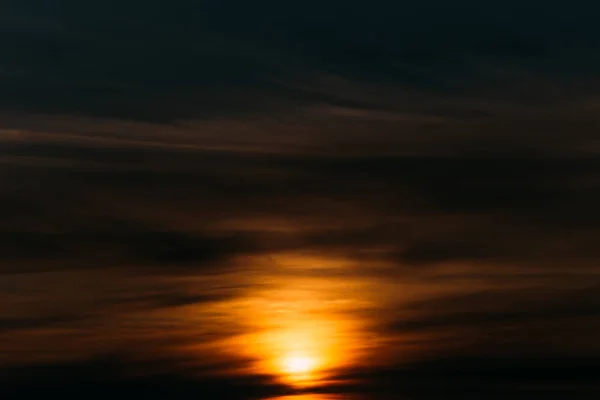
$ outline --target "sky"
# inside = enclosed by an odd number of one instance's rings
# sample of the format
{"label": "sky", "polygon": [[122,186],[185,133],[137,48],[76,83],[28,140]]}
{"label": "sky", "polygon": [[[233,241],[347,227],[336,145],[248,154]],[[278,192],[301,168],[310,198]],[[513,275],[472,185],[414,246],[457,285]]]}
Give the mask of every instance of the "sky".
{"label": "sky", "polygon": [[255,1],[143,1],[7,0],[0,5],[0,243],[0,386],[6,399],[28,399],[50,394],[69,398],[134,398],[177,399],[216,393],[215,398],[247,400],[434,399],[597,398],[600,366],[600,113],[599,6],[589,2],[459,1],[424,0],[419,2]]}

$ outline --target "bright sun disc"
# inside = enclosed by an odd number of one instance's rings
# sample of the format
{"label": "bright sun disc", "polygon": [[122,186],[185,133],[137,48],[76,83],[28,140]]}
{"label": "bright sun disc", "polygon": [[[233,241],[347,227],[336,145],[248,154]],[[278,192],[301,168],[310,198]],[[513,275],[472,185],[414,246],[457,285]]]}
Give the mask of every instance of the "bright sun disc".
{"label": "bright sun disc", "polygon": [[292,374],[305,374],[312,371],[315,365],[315,361],[311,358],[306,356],[291,356],[284,359],[284,368],[287,373]]}

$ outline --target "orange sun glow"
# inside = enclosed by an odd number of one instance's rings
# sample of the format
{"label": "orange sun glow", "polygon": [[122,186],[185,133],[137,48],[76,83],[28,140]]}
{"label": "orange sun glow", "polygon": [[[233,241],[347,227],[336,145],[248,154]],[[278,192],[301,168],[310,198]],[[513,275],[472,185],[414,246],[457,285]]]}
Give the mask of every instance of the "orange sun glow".
{"label": "orange sun glow", "polygon": [[306,374],[311,372],[315,368],[316,364],[316,360],[309,356],[301,355],[291,355],[283,358],[283,369],[286,373],[291,375],[300,374]]}

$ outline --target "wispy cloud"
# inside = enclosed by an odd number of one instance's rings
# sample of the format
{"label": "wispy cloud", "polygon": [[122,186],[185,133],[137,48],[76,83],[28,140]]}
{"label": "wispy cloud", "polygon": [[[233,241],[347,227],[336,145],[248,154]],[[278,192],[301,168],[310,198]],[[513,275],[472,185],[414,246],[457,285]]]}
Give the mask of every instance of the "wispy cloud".
{"label": "wispy cloud", "polygon": [[[475,365],[490,366],[486,376],[501,375],[496,358],[572,357],[583,372],[584,358],[600,357],[597,290],[600,229],[598,81],[595,13],[547,5],[535,15],[510,1],[494,7],[468,2],[385,5],[386,11],[309,2],[298,8],[278,5],[174,2],[166,7],[128,3],[117,13],[106,3],[53,8],[32,0],[36,7],[0,6],[0,52],[7,55],[0,65],[0,253],[0,364],[51,387],[52,373],[31,365],[63,365],[64,376],[84,382],[72,392],[87,393],[89,376],[98,373],[125,394],[127,385],[221,391],[241,381],[232,397],[256,391],[258,397],[281,392],[271,376],[245,375],[268,344],[251,341],[264,330],[282,328],[288,319],[305,319],[310,326],[335,325],[322,342],[339,341],[340,353],[357,356],[359,363],[338,366],[335,376],[365,379],[389,391],[399,372],[420,378],[466,366],[460,376],[471,379]],[[156,383],[124,379],[135,372],[157,376]],[[186,374],[226,375],[225,381],[189,379]],[[534,378],[538,367],[522,367]],[[558,376],[571,376],[557,363]],[[403,365],[428,358],[430,364]],[[240,351],[241,342],[254,351]]]}

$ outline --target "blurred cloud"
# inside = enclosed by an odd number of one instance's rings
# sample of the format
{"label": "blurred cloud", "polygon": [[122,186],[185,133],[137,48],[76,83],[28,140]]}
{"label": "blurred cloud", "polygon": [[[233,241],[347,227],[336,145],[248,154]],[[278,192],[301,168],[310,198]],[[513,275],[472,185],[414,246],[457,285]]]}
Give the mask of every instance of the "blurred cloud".
{"label": "blurred cloud", "polygon": [[[318,2],[282,6],[271,1],[248,4],[174,1],[166,7],[155,4],[100,2],[85,5],[68,0],[52,6],[35,0],[0,6],[0,51],[8,56],[0,63],[0,264],[0,364],[41,384],[39,391],[55,390],[53,370],[71,382],[71,394],[95,393],[94,374],[110,381],[101,393],[173,390],[171,396],[214,390],[236,396],[281,394],[270,376],[231,375],[231,369],[248,368],[257,360],[234,352],[252,326],[284,324],[278,310],[295,313],[307,301],[310,317],[330,311],[342,320],[356,323],[366,339],[343,352],[365,351],[364,363],[339,368],[338,377],[362,377],[385,388],[401,373],[423,375],[456,370],[468,381],[480,365],[490,377],[504,374],[503,357],[511,366],[538,357],[555,360],[556,376],[572,377],[561,364],[570,356],[580,372],[598,356],[600,297],[597,291],[600,229],[600,177],[598,128],[597,29],[593,9],[547,5],[533,9],[511,1],[491,6],[465,0],[448,4],[439,1],[394,5],[376,2],[369,8]],[[135,372],[157,376],[154,381],[128,379]],[[204,382],[186,374],[228,376]],[[514,371],[537,375],[535,362]],[[264,322],[256,316],[271,313],[279,317]]]}

